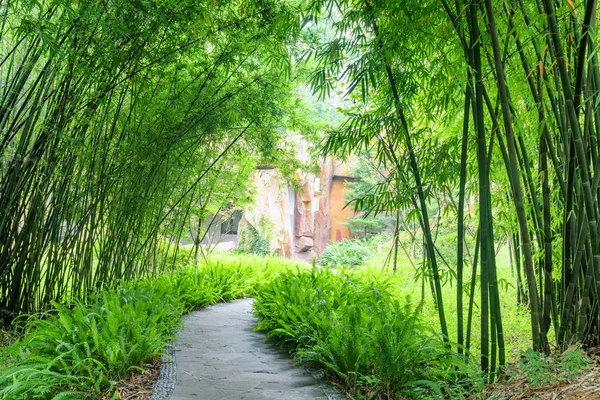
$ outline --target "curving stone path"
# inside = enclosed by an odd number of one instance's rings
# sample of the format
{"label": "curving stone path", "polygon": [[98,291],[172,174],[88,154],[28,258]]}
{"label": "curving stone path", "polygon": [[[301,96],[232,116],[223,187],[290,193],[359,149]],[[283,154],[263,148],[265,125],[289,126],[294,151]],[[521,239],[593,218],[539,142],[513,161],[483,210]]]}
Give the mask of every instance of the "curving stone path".
{"label": "curving stone path", "polygon": [[287,352],[279,349],[274,344],[262,342],[265,336],[252,330],[256,325],[256,320],[252,315],[252,299],[241,299],[226,303],[221,303],[190,314],[184,317],[184,328],[172,346],[174,362],[163,366],[161,376],[152,396],[152,400],[190,400],[195,399],[212,400],[237,399],[257,400],[276,399],[299,400],[317,399],[322,400],[343,399],[342,395],[331,387],[307,372],[304,368],[295,366]]}

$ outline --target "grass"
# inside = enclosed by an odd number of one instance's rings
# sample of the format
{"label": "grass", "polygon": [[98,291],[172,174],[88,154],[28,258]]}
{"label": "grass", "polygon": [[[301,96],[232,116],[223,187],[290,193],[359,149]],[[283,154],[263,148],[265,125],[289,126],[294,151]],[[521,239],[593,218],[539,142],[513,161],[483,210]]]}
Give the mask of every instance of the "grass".
{"label": "grass", "polygon": [[[508,246],[500,246],[497,256],[498,279],[508,366],[505,372],[509,378],[509,384],[519,378],[533,388],[559,380],[572,379],[588,369],[590,358],[578,347],[572,348],[562,354],[558,353],[547,356],[532,351],[531,332],[529,311],[525,305],[517,303],[516,284],[516,272],[511,269],[508,251]],[[420,311],[417,315],[423,329],[439,332],[438,314],[427,282],[424,286],[420,270],[421,265],[413,260],[414,265],[405,257],[401,257],[396,274],[385,275],[386,289],[394,300],[407,299],[407,303],[420,304]],[[450,340],[456,340],[456,286],[449,268],[443,264],[441,274],[447,278],[443,286],[443,296],[449,331]],[[440,381],[444,382],[441,388],[447,398],[462,398],[470,388],[478,388],[478,378],[476,374],[467,374],[470,384],[465,384],[464,380],[457,385],[464,377],[459,375],[458,381],[448,376],[441,376]],[[475,302],[470,349],[473,361],[477,362],[480,349],[479,281],[477,279],[475,290]],[[367,259],[366,265],[360,268],[360,273],[373,279],[380,275],[387,254],[384,250]],[[378,387],[385,381],[380,376],[367,373],[362,378],[362,394],[358,395],[354,394],[353,398],[367,397],[375,393],[376,397],[383,393]],[[436,395],[435,386],[421,388],[429,392],[417,395],[418,399]],[[464,295],[464,307],[465,323],[468,309],[467,299],[469,286],[467,286]],[[447,249],[441,248],[453,269],[452,256]],[[342,375],[341,379],[348,389],[355,385]],[[387,341],[392,346],[394,335],[388,332]],[[553,343],[555,333],[552,328],[548,337]],[[470,269],[465,274],[465,282],[470,282]],[[436,360],[437,367],[443,367],[444,362]],[[425,377],[418,382],[429,382],[433,380]],[[398,380],[393,384],[407,387],[406,382],[400,384]],[[385,353],[379,349],[380,355],[371,356],[371,360]],[[416,390],[413,386],[409,395],[414,395]],[[378,315],[370,309],[366,310],[372,315]],[[343,336],[339,332],[332,330],[339,337]],[[404,345],[410,349],[410,342]],[[474,395],[477,391],[471,391],[470,395]],[[410,249],[408,242],[404,245]],[[360,342],[358,346],[364,347]],[[343,321],[339,324],[347,324]]]}
{"label": "grass", "polygon": [[[508,246],[502,246],[497,256],[497,269],[500,292],[500,298],[508,362],[516,362],[531,346],[531,331],[529,311],[524,305],[516,303],[516,277],[511,271],[508,250]],[[425,321],[430,321],[430,327],[439,332],[439,322],[438,313],[428,283],[425,283],[423,297],[423,281],[419,272],[420,265],[413,266],[405,257],[399,257],[399,262],[396,274],[390,278],[394,282],[391,286],[396,298],[408,298],[415,303],[422,303],[422,316]],[[447,279],[443,285],[442,289],[450,340],[457,340],[456,311],[457,297],[455,279]],[[470,351],[475,355],[479,354],[480,348],[479,338],[480,334],[480,322],[479,305],[480,301],[479,280],[476,280],[475,301],[472,329],[472,338]],[[387,252],[380,252],[377,256],[367,260],[366,268],[377,270],[382,268]],[[468,306],[469,286],[465,286],[463,311],[466,325]],[[464,282],[470,284],[471,272],[465,268]],[[449,277],[448,268],[443,264],[441,274]],[[553,337],[553,331],[550,331],[550,341]]]}
{"label": "grass", "polygon": [[[422,398],[462,398],[483,384],[474,362],[457,354],[441,340],[436,311],[427,285],[421,300],[421,280],[415,278],[415,268],[405,258],[394,275],[382,269],[385,252],[381,251],[362,268],[313,268],[272,256],[214,254],[198,268],[193,268],[183,261],[174,263],[167,272],[156,277],[122,283],[117,290],[102,291],[89,296],[86,303],[57,304],[45,313],[21,317],[16,327],[24,333],[20,338],[6,341],[0,352],[0,400],[29,399],[92,399],[115,391],[116,383],[159,357],[181,323],[181,315],[194,309],[240,297],[255,296],[256,315],[260,320],[258,327],[279,343],[289,345],[297,360],[313,362],[326,369],[330,378],[342,386],[349,398],[397,398],[403,396]],[[502,287],[503,314],[509,360],[516,361],[530,345],[528,312],[516,304],[515,287],[509,284]],[[455,287],[448,281],[443,288],[451,340],[457,327],[453,320],[456,295]],[[499,278],[508,282],[513,280],[503,248],[498,256]],[[476,309],[473,325],[472,355],[478,352],[479,320]],[[183,250],[178,260],[187,260]]]}
{"label": "grass", "polygon": [[[508,248],[505,244],[500,249],[497,256],[498,277],[507,355],[507,360],[515,363],[526,350],[531,347],[531,328],[528,308],[516,302],[516,277],[510,266]],[[414,304],[422,304],[422,316],[425,321],[430,321],[430,328],[439,332],[439,320],[437,310],[432,297],[428,281],[423,285],[420,249],[418,245],[411,264],[404,251],[400,250],[396,275],[389,277],[392,281],[391,290],[398,299],[409,298]],[[391,267],[388,257],[391,241],[388,234],[386,244],[384,235],[377,235],[369,239],[347,240],[330,245],[319,262],[324,265],[345,265],[349,266],[362,265],[375,271],[381,270],[388,260],[387,269]],[[454,246],[455,234],[450,233],[439,237],[440,249],[451,268],[440,261],[440,271],[443,281],[442,289],[450,340],[457,340],[456,310],[457,298],[455,280],[452,276],[456,261]],[[479,353],[480,319],[478,305],[480,301],[479,280],[476,280],[475,303],[472,330],[471,350],[474,355]],[[468,301],[471,273],[470,268],[465,268],[464,282],[467,284],[463,293],[463,314],[466,322],[468,310]],[[404,249],[409,252],[413,251],[411,240],[407,233],[400,236]],[[550,331],[550,341],[555,333]]]}

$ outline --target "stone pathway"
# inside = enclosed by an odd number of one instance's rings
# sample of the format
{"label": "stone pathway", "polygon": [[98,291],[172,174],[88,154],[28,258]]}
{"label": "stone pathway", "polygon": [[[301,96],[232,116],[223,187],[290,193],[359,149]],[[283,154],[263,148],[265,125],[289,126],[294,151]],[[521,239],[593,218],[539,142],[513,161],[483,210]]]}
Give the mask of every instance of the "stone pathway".
{"label": "stone pathway", "polygon": [[295,366],[287,352],[279,349],[273,344],[263,342],[264,335],[253,331],[257,320],[251,315],[253,299],[241,299],[227,303],[221,303],[190,314],[184,317],[184,327],[174,345],[174,354],[176,370],[172,377],[176,376],[175,387],[170,397],[167,395],[164,399],[179,400],[201,399],[206,400],[239,399],[258,400],[275,399],[298,400],[318,399],[323,400],[344,398],[330,386],[314,379],[304,368]]}

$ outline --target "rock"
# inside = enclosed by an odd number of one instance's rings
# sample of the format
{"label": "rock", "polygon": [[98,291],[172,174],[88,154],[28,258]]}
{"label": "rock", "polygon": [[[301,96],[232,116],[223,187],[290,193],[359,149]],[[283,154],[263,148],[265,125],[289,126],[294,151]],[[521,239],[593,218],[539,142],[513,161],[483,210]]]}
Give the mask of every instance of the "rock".
{"label": "rock", "polygon": [[310,251],[301,252],[296,254],[294,258],[297,260],[303,261],[307,263],[311,263],[314,261],[318,258],[317,254],[312,250],[308,250]]}
{"label": "rock", "polygon": [[256,191],[254,198],[254,205],[244,207],[243,217],[238,230],[238,235],[251,226],[255,228],[263,238],[269,239],[271,252],[288,258],[292,255],[291,240],[291,220],[290,215],[293,211],[290,206],[290,197],[288,192],[287,181],[275,170],[259,170],[254,173],[252,177],[257,187],[262,189]]}
{"label": "rock", "polygon": [[314,197],[314,191],[312,183],[308,180],[304,180],[302,183],[301,187],[297,190],[296,195],[296,201],[299,202],[309,202],[313,201]]}
{"label": "rock", "polygon": [[304,237],[300,237],[296,238],[295,245],[295,252],[297,253],[311,251],[314,243],[312,239],[308,237]]}
{"label": "rock", "polygon": [[311,202],[297,202],[295,207],[294,224],[294,236],[299,237],[305,236],[312,237],[314,234],[314,214],[311,206]]}
{"label": "rock", "polygon": [[320,256],[330,241],[331,231],[331,221],[329,213],[329,197],[322,197],[314,200],[319,200],[319,211],[315,213],[315,233],[313,237],[314,241],[314,251]]}

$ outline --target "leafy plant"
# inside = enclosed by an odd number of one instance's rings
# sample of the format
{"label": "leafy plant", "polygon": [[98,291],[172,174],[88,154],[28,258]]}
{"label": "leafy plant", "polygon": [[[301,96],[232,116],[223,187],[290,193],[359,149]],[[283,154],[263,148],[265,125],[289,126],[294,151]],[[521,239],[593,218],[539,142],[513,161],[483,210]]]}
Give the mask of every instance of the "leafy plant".
{"label": "leafy plant", "polygon": [[10,360],[9,367],[0,372],[0,398],[45,398],[69,386],[90,395],[99,394],[107,387],[113,387],[115,378],[124,376],[129,370],[138,368],[151,359],[160,356],[166,340],[172,337],[175,327],[179,325],[182,307],[170,293],[157,287],[133,286],[98,294],[90,305],[78,304],[68,306],[54,303],[55,310],[30,316],[25,324],[25,335],[7,350]]}
{"label": "leafy plant", "polygon": [[440,338],[433,334],[420,318],[420,307],[414,307],[407,301],[400,301],[392,295],[391,286],[392,281],[383,273],[372,270],[359,270],[343,269],[336,271],[315,267],[309,271],[300,270],[283,274],[260,289],[255,300],[255,315],[260,319],[257,328],[282,344],[290,345],[298,360],[312,362],[324,367],[332,378],[341,382],[349,395],[356,396],[367,394],[372,398],[385,398],[418,393],[441,397],[458,385],[464,389],[478,380],[472,364],[465,357],[449,351]]}
{"label": "leafy plant", "polygon": [[364,265],[379,252],[388,248],[387,244],[391,239],[390,234],[382,234],[374,235],[363,238],[355,239],[346,239],[339,242],[332,243],[328,245],[319,260],[319,264],[331,266],[341,265],[348,266],[355,266]]}
{"label": "leafy plant", "polygon": [[554,382],[565,379],[571,379],[581,374],[593,362],[579,346],[572,346],[564,352],[551,356],[529,349],[522,357],[519,362],[519,369],[524,375],[528,382],[535,388],[553,383]]}
{"label": "leafy plant", "polygon": [[561,376],[566,379],[570,379],[581,374],[583,370],[584,372],[593,362],[585,352],[580,347],[572,346],[560,355],[557,362]]}
{"label": "leafy plant", "polygon": [[241,233],[238,245],[236,249],[236,253],[241,253],[261,255],[266,255],[270,254],[270,242],[268,238],[260,233],[258,229],[250,225],[247,230]]}

